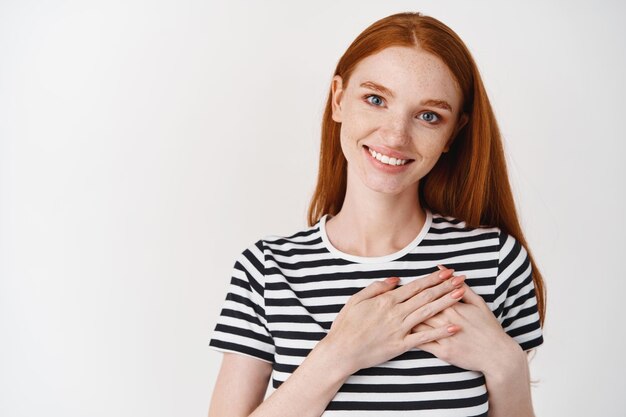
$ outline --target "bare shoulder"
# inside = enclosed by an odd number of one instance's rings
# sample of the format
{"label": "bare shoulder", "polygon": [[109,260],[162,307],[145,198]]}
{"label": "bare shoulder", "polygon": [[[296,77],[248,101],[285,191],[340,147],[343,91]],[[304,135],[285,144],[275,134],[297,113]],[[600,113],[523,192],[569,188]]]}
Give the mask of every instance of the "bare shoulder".
{"label": "bare shoulder", "polygon": [[238,353],[224,352],[219,373],[214,388],[209,411],[209,417],[231,417],[248,416],[263,402],[272,370],[272,364],[268,362]]}

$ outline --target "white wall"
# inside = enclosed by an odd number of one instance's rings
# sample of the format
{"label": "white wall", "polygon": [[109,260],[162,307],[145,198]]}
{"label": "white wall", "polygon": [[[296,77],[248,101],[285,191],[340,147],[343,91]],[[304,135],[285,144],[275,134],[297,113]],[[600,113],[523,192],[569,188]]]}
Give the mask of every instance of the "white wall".
{"label": "white wall", "polygon": [[535,404],[538,416],[618,416],[626,406],[621,373],[626,368],[623,314],[625,212],[624,113],[626,54],[625,5],[617,1],[505,2],[490,1],[300,2],[250,1],[0,1],[0,416],[205,416],[221,355],[207,349],[208,337],[221,307],[234,258],[247,245],[263,235],[287,233],[304,227],[306,208],[316,176],[319,124],[327,85],[339,56],[357,34],[375,20],[398,11],[419,10],[446,22],[466,41],[479,64],[506,140],[512,177],[529,241],[547,282],[549,298],[545,341],[532,363]]}

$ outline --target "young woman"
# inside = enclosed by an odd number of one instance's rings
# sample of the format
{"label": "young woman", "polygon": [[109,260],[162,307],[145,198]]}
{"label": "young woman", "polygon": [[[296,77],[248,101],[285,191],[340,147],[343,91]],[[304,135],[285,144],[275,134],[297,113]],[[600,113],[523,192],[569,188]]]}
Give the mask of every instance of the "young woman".
{"label": "young woman", "polygon": [[[229,291],[209,346],[225,353],[210,407],[210,417],[260,416],[533,416],[526,351],[541,345],[544,298],[542,278],[529,252],[520,227],[508,179],[498,127],[474,61],[459,36],[438,20],[415,13],[400,13],[374,23],[355,39],[338,63],[331,85],[323,121],[319,175],[309,212],[309,227],[289,236],[268,236],[247,247],[235,262]],[[272,394],[264,400],[270,377]]]}

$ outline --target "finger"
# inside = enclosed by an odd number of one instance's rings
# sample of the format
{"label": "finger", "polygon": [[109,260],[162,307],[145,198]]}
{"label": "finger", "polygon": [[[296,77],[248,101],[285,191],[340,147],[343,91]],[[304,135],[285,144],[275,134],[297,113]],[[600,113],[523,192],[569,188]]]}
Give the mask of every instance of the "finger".
{"label": "finger", "polygon": [[400,278],[396,277],[390,277],[384,280],[379,280],[372,283],[363,289],[353,295],[348,302],[357,303],[376,296],[392,289],[400,282]]}
{"label": "finger", "polygon": [[407,316],[404,320],[404,324],[409,328],[412,328],[418,324],[423,322],[432,317],[441,311],[457,303],[462,297],[465,291],[464,285],[447,294],[418,308]]}
{"label": "finger", "polygon": [[427,323],[429,322],[422,322],[424,323],[420,323],[412,328],[411,331],[413,333],[430,330],[434,329],[440,326],[433,326],[429,324]]}
{"label": "finger", "polygon": [[438,285],[443,281],[450,278],[453,274],[454,270],[449,269],[444,271],[435,271],[425,277],[417,278],[411,282],[396,289],[392,292],[394,299],[398,302],[402,302],[417,294],[425,289]]}
{"label": "finger", "polygon": [[447,324],[447,325],[435,328],[419,331],[415,333],[411,333],[406,336],[404,340],[408,348],[418,347],[418,346],[437,341],[438,340],[452,336],[460,330],[459,326],[452,324]]}
{"label": "finger", "polygon": [[441,357],[442,345],[436,341],[432,341],[422,344],[416,345],[415,347],[422,350],[432,354],[437,357]]}
{"label": "finger", "polygon": [[407,315],[423,306],[440,298],[448,293],[453,292],[454,290],[462,287],[466,277],[462,275],[456,277],[452,277],[436,286],[428,288],[413,296],[399,305],[405,315]]}
{"label": "finger", "polygon": [[445,324],[456,320],[452,320],[452,317],[449,316],[445,314],[448,309],[446,309],[426,320],[422,323],[428,325],[432,327],[440,327],[445,325]]}
{"label": "finger", "polygon": [[463,301],[469,304],[473,304],[479,306],[485,306],[486,304],[483,298],[477,294],[466,284],[464,284],[465,290],[465,292],[462,298]]}

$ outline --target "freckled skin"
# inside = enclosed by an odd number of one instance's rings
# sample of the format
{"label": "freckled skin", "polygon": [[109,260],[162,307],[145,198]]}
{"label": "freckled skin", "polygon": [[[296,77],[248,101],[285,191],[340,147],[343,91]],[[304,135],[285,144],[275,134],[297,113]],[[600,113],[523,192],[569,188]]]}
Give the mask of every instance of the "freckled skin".
{"label": "freckled skin", "polygon": [[[348,86],[343,85],[341,77],[335,76],[332,83],[333,101],[333,120],[341,123],[341,148],[348,162],[348,187],[352,189],[366,187],[374,191],[392,194],[407,192],[416,194],[418,181],[430,171],[458,131],[466,121],[465,116],[460,117],[459,111],[462,98],[456,81],[447,66],[436,56],[414,47],[390,47],[364,59],[357,65],[349,80]],[[376,169],[363,151],[363,144],[385,146],[403,153],[414,160],[402,173],[392,174]],[[359,86],[367,80],[391,89],[392,96]],[[444,100],[452,106],[452,112],[433,105],[423,105],[422,102],[429,99]],[[367,101],[366,96],[373,94],[381,98]],[[439,121],[432,123],[432,112],[437,113]]]}

